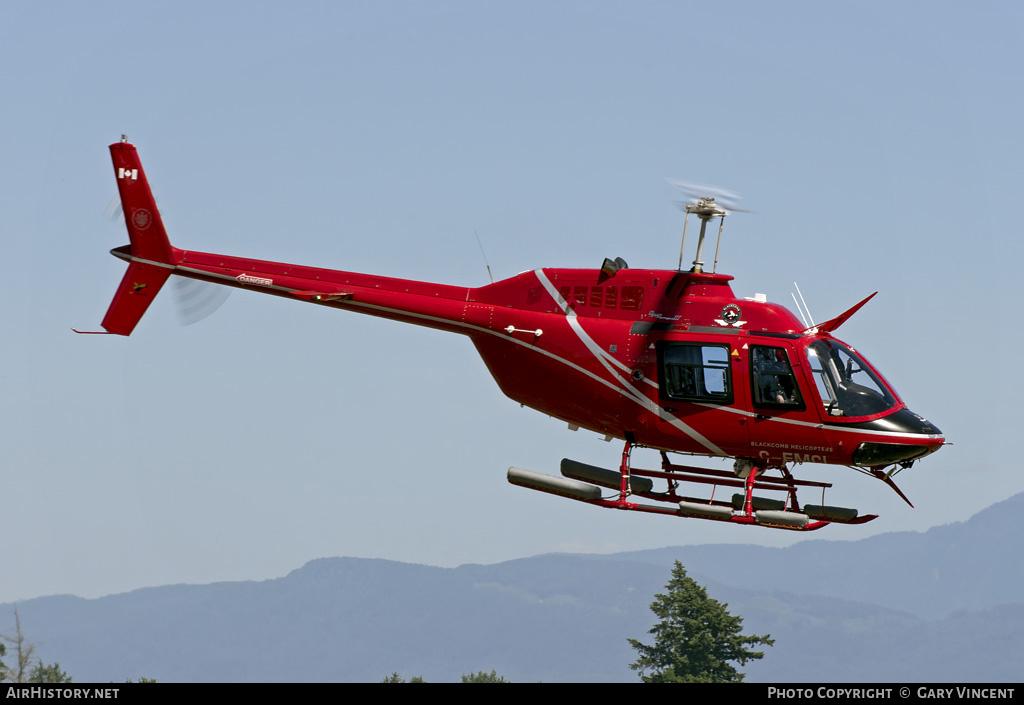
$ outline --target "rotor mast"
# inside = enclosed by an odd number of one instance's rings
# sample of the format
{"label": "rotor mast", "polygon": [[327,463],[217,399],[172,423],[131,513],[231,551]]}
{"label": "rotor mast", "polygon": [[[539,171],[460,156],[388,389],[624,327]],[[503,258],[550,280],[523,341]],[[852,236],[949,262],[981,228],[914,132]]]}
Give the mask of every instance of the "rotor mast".
{"label": "rotor mast", "polygon": [[710,186],[670,179],[665,180],[682,193],[686,200],[676,202],[679,208],[685,212],[683,235],[680,250],[678,270],[683,271],[683,261],[688,218],[691,213],[696,215],[701,221],[701,225],[696,255],[693,265],[689,272],[694,273],[702,273],[704,267],[703,250],[708,220],[718,217],[720,221],[713,268],[713,273],[716,273],[725,216],[731,211],[744,211],[734,206],[739,199],[740,195],[715,186]]}
{"label": "rotor mast", "polygon": [[689,214],[694,213],[701,221],[701,225],[696,255],[691,272],[702,273],[704,264],[702,258],[706,227],[709,220],[718,216],[720,220],[713,271],[716,271],[724,220],[727,211],[715,203],[715,197],[705,196],[698,199],[697,203],[685,205],[684,231],[681,245],[679,265],[678,270],[682,270],[683,249],[685,245],[685,234]]}

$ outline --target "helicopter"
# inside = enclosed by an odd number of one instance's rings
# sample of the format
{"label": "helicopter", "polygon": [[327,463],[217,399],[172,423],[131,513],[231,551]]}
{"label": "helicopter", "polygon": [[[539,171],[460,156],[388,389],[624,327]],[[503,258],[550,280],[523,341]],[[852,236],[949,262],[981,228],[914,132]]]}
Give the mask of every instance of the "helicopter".
{"label": "helicopter", "polygon": [[[601,507],[796,531],[816,530],[833,523],[861,525],[878,517],[853,508],[823,504],[830,483],[796,478],[790,468],[805,463],[846,466],[883,481],[912,507],[893,476],[946,444],[940,429],[908,408],[876,367],[832,334],[876,294],[822,324],[804,320],[762,295],[738,299],[729,284],[733,277],[716,272],[724,219],[734,208],[730,193],[676,181],[689,197],[677,270],[631,269],[622,258],[605,259],[598,269],[540,268],[479,287],[461,287],[180,249],[171,245],[135,146],[124,136],[109,147],[130,244],[110,251],[129,264],[98,331],[74,332],[129,336],[171,275],[248,290],[461,334],[470,338],[501,391],[512,400],[567,423],[572,430],[583,428],[624,443],[617,470],[562,459],[559,477],[510,466],[506,477],[511,484]],[[688,270],[682,269],[688,216],[701,220],[696,258]],[[707,273],[702,260],[707,225],[717,217],[719,228],[714,267]],[[632,452],[640,447],[658,451],[662,462],[657,470],[633,467]],[[684,464],[669,455],[733,460],[732,470]],[[822,504],[804,504],[797,498],[799,489],[822,494]]]}

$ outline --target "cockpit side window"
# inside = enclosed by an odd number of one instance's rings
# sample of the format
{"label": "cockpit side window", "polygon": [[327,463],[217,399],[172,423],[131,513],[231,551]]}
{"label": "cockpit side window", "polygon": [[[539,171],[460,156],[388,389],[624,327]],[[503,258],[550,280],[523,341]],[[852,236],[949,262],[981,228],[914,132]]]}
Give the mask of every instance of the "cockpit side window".
{"label": "cockpit side window", "polygon": [[750,353],[751,387],[754,406],[784,410],[802,410],[806,408],[785,349],[780,347],[750,345],[749,349]]}
{"label": "cockpit side window", "polygon": [[733,394],[729,346],[724,344],[660,342],[658,348],[661,395],[676,400],[699,401],[728,404],[733,402]]}
{"label": "cockpit side window", "polygon": [[806,353],[821,401],[827,414],[834,417],[853,417],[873,415],[894,408],[899,402],[882,380],[856,352],[833,339],[822,339],[807,345]]}

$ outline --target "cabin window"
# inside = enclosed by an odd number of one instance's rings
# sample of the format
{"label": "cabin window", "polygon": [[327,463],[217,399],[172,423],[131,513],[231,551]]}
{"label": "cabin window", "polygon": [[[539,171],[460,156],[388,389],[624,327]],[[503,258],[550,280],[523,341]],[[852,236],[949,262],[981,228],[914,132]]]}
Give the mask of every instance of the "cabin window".
{"label": "cabin window", "polygon": [[613,309],[617,307],[617,299],[618,287],[614,286],[607,286],[605,289],[605,308]]}
{"label": "cabin window", "polygon": [[590,307],[601,307],[603,302],[603,293],[601,287],[591,287],[590,292]]}
{"label": "cabin window", "polygon": [[640,310],[642,306],[644,290],[641,286],[623,286],[621,289],[621,295],[620,308],[624,310]]}
{"label": "cabin window", "polygon": [[787,410],[804,410],[805,406],[785,349],[780,347],[758,346],[752,344],[749,348],[750,354],[751,386],[754,406]]}
{"label": "cabin window", "polygon": [[574,300],[577,305],[585,306],[587,302],[588,290],[588,286],[576,286],[574,289]]}
{"label": "cabin window", "polygon": [[663,342],[658,344],[661,394],[672,400],[703,401],[727,404],[733,401],[729,346],[724,344],[712,344]]}

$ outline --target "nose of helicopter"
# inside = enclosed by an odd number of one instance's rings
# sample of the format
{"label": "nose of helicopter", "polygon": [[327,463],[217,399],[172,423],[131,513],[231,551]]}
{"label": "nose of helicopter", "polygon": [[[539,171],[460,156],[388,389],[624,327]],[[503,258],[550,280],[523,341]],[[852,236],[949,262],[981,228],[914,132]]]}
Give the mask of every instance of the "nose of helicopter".
{"label": "nose of helicopter", "polygon": [[870,442],[861,443],[852,456],[855,465],[872,467],[912,461],[922,458],[938,450],[945,442],[942,432],[933,424],[923,417],[907,409],[902,409],[887,416],[866,423],[860,426],[868,430],[885,432],[904,437],[904,441],[895,443],[891,442],[882,443]]}
{"label": "nose of helicopter", "polygon": [[941,431],[933,424],[923,417],[905,408],[869,422],[865,426],[870,425],[871,429],[903,434],[912,434],[924,436],[942,436]]}

